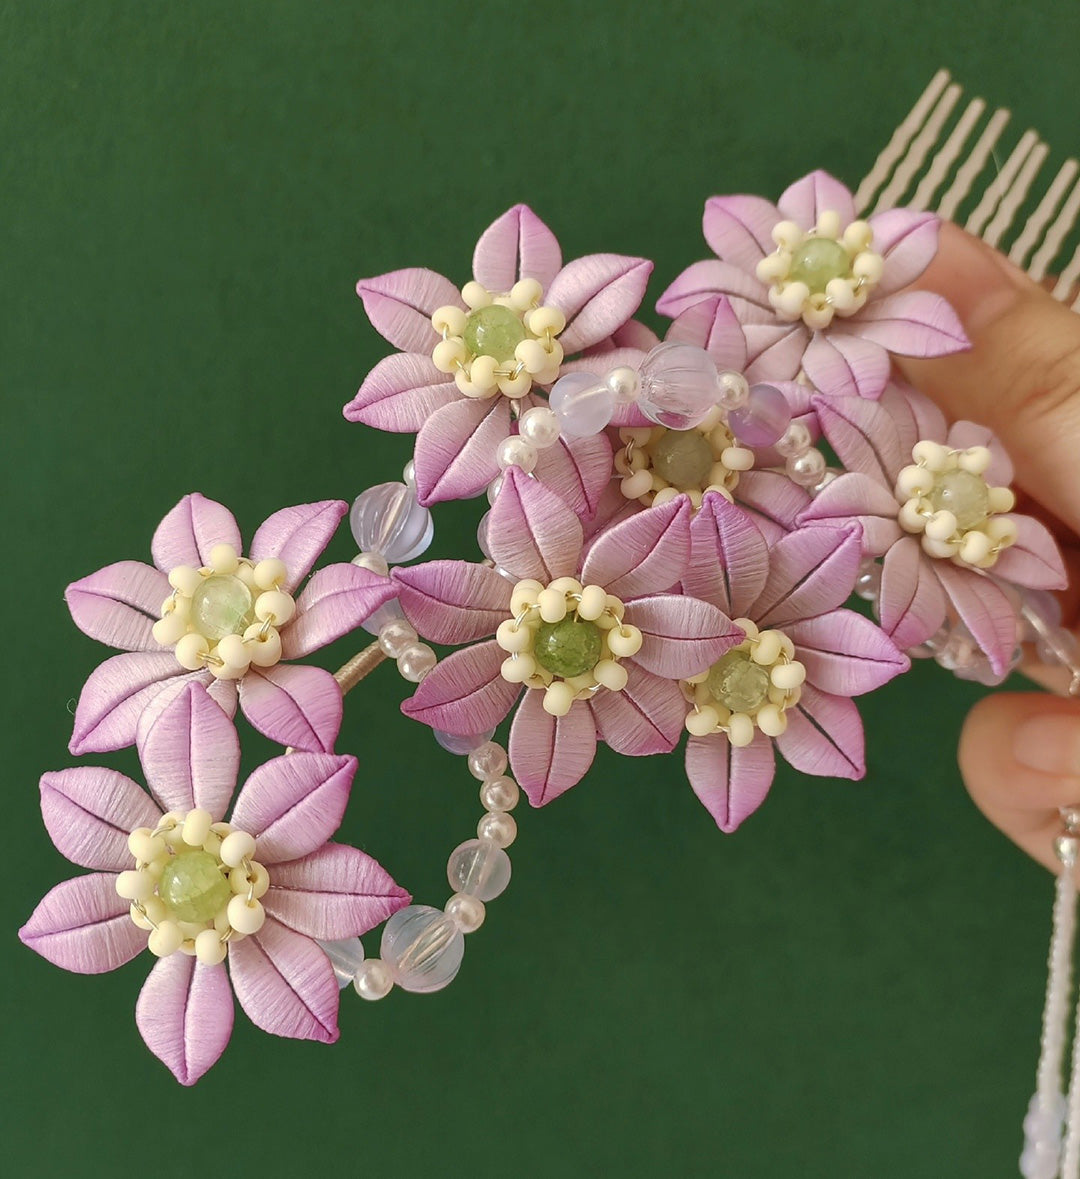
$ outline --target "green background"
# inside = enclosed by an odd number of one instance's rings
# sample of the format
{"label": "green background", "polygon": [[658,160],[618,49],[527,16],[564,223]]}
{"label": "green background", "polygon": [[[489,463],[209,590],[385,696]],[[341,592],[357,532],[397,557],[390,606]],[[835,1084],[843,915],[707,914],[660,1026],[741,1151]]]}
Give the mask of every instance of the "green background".
{"label": "green background", "polygon": [[[241,1015],[223,1061],[192,1091],[181,1090],[141,1043],[131,1015],[146,958],[105,977],[68,976],[20,946],[14,933],[47,888],[71,873],[41,827],[35,782],[42,770],[67,766],[72,700],[107,650],[76,632],[61,600],[64,584],[116,559],[146,558],[154,525],[182,493],[197,489],[232,506],[247,537],[271,510],[397,478],[412,441],[343,422],[340,409],[388,346],[370,327],[352,290],[357,277],[420,264],[465,281],[475,236],[512,202],[527,200],[559,234],[566,257],[613,250],[658,260],[649,302],[682,267],[701,256],[700,207],[714,191],[777,192],[817,165],[856,183],[939,64],[1043,134],[1059,158],[1077,147],[1076,59],[1080,22],[1076,6],[982,3],[451,3],[74,3],[0,2],[0,364],[5,529],[3,1007],[3,1152],[9,1176],[245,1174],[544,1175],[899,1176],[1014,1175],[1021,1117],[1033,1085],[1051,883],[974,812],[954,769],[955,734],[977,691],[926,665],[865,701],[871,771],[863,784],[801,779],[782,769],[766,807],[733,838],[721,835],[687,788],[679,758],[630,760],[602,753],[585,783],[543,812],[522,812],[511,886],[472,939],[459,979],[438,996],[342,997],[342,1040],[332,1048],[267,1038]],[[466,769],[397,712],[406,686],[386,669],[349,700],[340,745],[363,761],[342,835],[373,852],[422,903],[443,903],[445,858],[480,814]],[[433,556],[473,555],[477,503],[438,508]],[[136,771],[131,753],[86,759]],[[330,555],[345,560],[355,551],[344,528]],[[251,767],[271,751],[251,739],[244,756]],[[352,653],[345,642],[323,655],[332,667]]]}

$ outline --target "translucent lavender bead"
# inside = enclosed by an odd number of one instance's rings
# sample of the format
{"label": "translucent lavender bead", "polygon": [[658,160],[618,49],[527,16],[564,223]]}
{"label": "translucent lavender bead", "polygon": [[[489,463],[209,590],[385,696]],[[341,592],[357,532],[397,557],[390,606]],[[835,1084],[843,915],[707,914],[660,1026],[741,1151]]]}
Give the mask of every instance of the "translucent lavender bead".
{"label": "translucent lavender bead", "polygon": [[670,342],[660,344],[649,352],[640,365],[641,392],[637,404],[649,420],[674,430],[689,430],[700,424],[715,407],[721,392],[720,377],[715,363],[706,351],[693,345]]}
{"label": "translucent lavender bead", "polygon": [[364,950],[359,936],[335,941],[317,941],[330,960],[340,989],[347,987],[353,980],[364,961]]}
{"label": "translucent lavender bead", "polygon": [[583,372],[571,372],[559,378],[552,387],[548,399],[550,407],[559,420],[561,436],[572,438],[582,438],[598,434],[608,425],[614,412],[616,397],[615,392],[599,375]]}
{"label": "translucent lavender bead", "polygon": [[415,488],[402,483],[390,482],[367,489],[354,501],[350,513],[350,527],[361,551],[379,553],[390,563],[402,563],[420,556],[430,545],[433,535],[433,521],[430,512],[417,501]]}
{"label": "translucent lavender bead", "polygon": [[486,902],[498,897],[508,886],[511,875],[511,861],[506,852],[490,840],[472,839],[461,844],[452,852],[448,860],[447,873],[449,884],[457,892],[466,893]]}
{"label": "translucent lavender bead", "polygon": [[453,754],[462,756],[467,755],[490,741],[496,730],[493,729],[485,732],[471,735],[458,735],[438,730],[433,730],[433,734],[438,744],[444,749]]}
{"label": "translucent lavender bead", "polygon": [[751,448],[773,446],[783,436],[791,421],[791,412],[789,404],[783,393],[774,386],[766,384],[755,384],[750,388],[747,400],[743,405],[728,412],[728,424],[739,442]]}
{"label": "translucent lavender bead", "polygon": [[437,991],[448,985],[458,973],[464,953],[464,935],[443,912],[430,906],[411,905],[394,913],[384,927],[381,943],[381,957],[393,976],[395,983],[404,990],[420,993]]}

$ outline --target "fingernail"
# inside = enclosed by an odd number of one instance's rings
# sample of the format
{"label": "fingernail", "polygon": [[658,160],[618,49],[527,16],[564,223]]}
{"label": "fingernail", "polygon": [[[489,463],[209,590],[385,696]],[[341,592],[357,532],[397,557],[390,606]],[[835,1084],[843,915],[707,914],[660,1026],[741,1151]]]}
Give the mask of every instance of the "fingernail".
{"label": "fingernail", "polygon": [[1014,732],[1014,754],[1018,763],[1036,770],[1062,777],[1080,775],[1080,716],[1053,714],[1032,717],[1020,724]]}

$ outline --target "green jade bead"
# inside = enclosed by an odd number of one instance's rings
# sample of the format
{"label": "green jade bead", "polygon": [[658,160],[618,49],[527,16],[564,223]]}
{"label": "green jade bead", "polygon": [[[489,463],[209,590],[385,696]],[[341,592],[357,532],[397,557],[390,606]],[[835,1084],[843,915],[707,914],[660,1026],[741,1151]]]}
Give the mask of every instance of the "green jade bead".
{"label": "green jade bead", "polygon": [[668,429],[659,440],[650,447],[650,459],[653,470],[674,487],[682,489],[700,486],[709,474],[715,461],[710,445],[698,430],[678,431]]}
{"label": "green jade bead", "polygon": [[249,588],[238,578],[232,575],[213,575],[205,579],[196,589],[191,599],[191,620],[195,629],[209,640],[217,641],[229,634],[240,634],[255,621],[253,596]]}
{"label": "green jade bead", "polygon": [[771,681],[767,670],[752,661],[749,651],[736,649],[728,652],[711,668],[706,681],[706,687],[713,700],[727,708],[732,712],[752,713],[766,701]]}
{"label": "green jade bead", "polygon": [[926,497],[935,510],[948,510],[956,517],[958,530],[963,532],[979,526],[986,522],[989,515],[989,496],[987,484],[983,478],[963,470],[954,470],[937,475],[933,486]]}
{"label": "green jade bead", "polygon": [[821,294],[825,292],[828,282],[835,278],[851,278],[851,263],[847,252],[841,244],[829,238],[812,236],[806,239],[793,253],[791,266],[787,276],[787,281],[799,281],[805,283],[812,294]]}
{"label": "green jade bead", "polygon": [[516,346],[526,338],[525,328],[518,315],[511,309],[498,304],[493,304],[472,312],[467,318],[463,336],[466,347],[472,356],[489,355],[501,364],[514,359]]}
{"label": "green jade bead", "polygon": [[215,857],[204,851],[193,850],[174,855],[165,865],[158,887],[158,894],[173,919],[186,922],[210,922],[227,905],[232,895],[232,890]]}
{"label": "green jade bead", "polygon": [[533,654],[538,664],[553,674],[565,679],[579,676],[592,669],[600,660],[603,650],[603,639],[601,629],[594,623],[579,619],[573,614],[556,623],[541,623],[537,631],[534,643]]}

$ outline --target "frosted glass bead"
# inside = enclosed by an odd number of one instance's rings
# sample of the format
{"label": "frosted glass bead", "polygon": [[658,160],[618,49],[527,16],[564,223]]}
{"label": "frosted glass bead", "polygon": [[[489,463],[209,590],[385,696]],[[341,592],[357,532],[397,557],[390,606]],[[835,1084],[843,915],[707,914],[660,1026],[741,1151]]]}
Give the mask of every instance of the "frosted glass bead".
{"label": "frosted glass bead", "polygon": [[512,811],[519,801],[520,792],[516,782],[512,778],[504,776],[484,782],[480,790],[480,800],[485,809],[491,811]]}
{"label": "frosted glass bead", "polygon": [[812,236],[807,238],[793,252],[791,265],[787,277],[788,281],[805,283],[812,293],[824,293],[827,285],[833,279],[851,276],[851,262],[843,246],[827,237]]}
{"label": "frosted glass bead", "polygon": [[354,990],[364,1000],[377,1000],[386,996],[393,987],[393,976],[382,959],[375,959],[366,959],[360,966],[353,981]]}
{"label": "frosted glass bead", "polygon": [[609,424],[615,408],[615,393],[598,375],[582,372],[572,372],[564,375],[556,381],[549,394],[549,404],[558,419],[561,434],[565,437],[580,438],[596,435]]}
{"label": "frosted glass bead", "polygon": [[511,862],[507,852],[493,842],[476,838],[460,844],[450,855],[447,866],[447,876],[450,886],[455,892],[468,893],[486,902],[495,899],[504,892],[509,883],[511,875]]}
{"label": "frosted glass bead", "polygon": [[394,598],[382,606],[366,619],[361,625],[364,630],[370,634],[377,636],[384,625],[403,616],[403,612],[398,599]]}
{"label": "frosted glass bead", "polygon": [[649,450],[652,469],[669,483],[678,488],[698,487],[710,472],[715,461],[711,447],[702,433],[697,430],[680,431],[667,430]]}
{"label": "frosted glass bead", "polygon": [[463,934],[474,932],[482,925],[486,914],[484,903],[474,895],[459,893],[449,899],[444,909],[445,914]]}
{"label": "frosted glass bead", "polygon": [[649,352],[640,365],[641,393],[637,404],[649,420],[676,430],[689,430],[700,424],[717,404],[720,392],[719,376],[715,364],[707,352],[693,345],[674,343],[662,343]]}
{"label": "frosted glass bead", "polygon": [[229,634],[241,634],[254,620],[254,601],[250,589],[238,577],[231,575],[214,575],[204,579],[191,596],[190,619],[195,630],[212,641],[219,640]]}
{"label": "frosted glass bead", "polygon": [[402,563],[420,556],[430,546],[433,535],[433,521],[430,512],[417,501],[415,489],[403,483],[390,482],[367,489],[356,498],[350,511],[350,525],[354,538],[362,551],[380,553],[389,563]]}
{"label": "frosted glass bead", "polygon": [[417,641],[417,632],[404,618],[400,617],[389,621],[380,628],[378,637],[381,649],[389,656],[396,659],[400,656],[407,647]]}
{"label": "frosted glass bead", "polygon": [[433,735],[438,744],[444,749],[453,754],[462,756],[470,753],[490,741],[495,729],[483,733],[468,735],[458,735],[438,730],[433,730]]}
{"label": "frosted glass bead", "polygon": [[728,411],[728,424],[738,441],[750,447],[767,447],[775,445],[784,434],[791,422],[790,406],[784,394],[774,386],[766,384],[756,384],[750,387],[746,402],[741,406]]}
{"label": "frosted glass bead", "polygon": [[230,901],[232,891],[215,858],[202,850],[184,852],[168,859],[158,884],[158,893],[174,921],[205,922],[214,918]]}
{"label": "frosted glass bead", "polygon": [[768,670],[754,662],[748,650],[731,650],[712,666],[705,682],[710,696],[717,702],[733,712],[752,712],[767,700],[770,684],[770,676]]}
{"label": "frosted glass bead", "polygon": [[317,941],[329,958],[339,985],[339,989],[343,989],[351,983],[365,960],[362,942],[358,936],[335,941]]}
{"label": "frosted glass bead", "polygon": [[507,768],[507,753],[500,744],[488,740],[485,744],[470,752],[468,759],[468,767],[471,774],[479,780],[483,781],[501,776]]}
{"label": "frosted glass bead", "polygon": [[938,474],[926,498],[935,510],[947,510],[955,516],[957,528],[961,531],[967,531],[985,523],[989,514],[989,496],[987,484],[982,477],[962,470],[955,470]]}
{"label": "frosted glass bead", "polygon": [[499,304],[492,304],[476,310],[467,316],[463,336],[466,347],[473,356],[487,355],[502,363],[513,359],[516,346],[525,338],[526,332],[520,317],[514,310]]}
{"label": "frosted glass bead", "polygon": [[440,990],[451,982],[459,970],[464,952],[464,935],[444,913],[430,906],[411,905],[394,913],[384,927],[381,944],[381,957],[397,985],[410,992],[425,993]]}
{"label": "frosted glass bead", "polygon": [[783,435],[775,444],[777,452],[785,458],[792,458],[806,453],[812,445],[812,440],[809,430],[801,421],[791,421]]}

